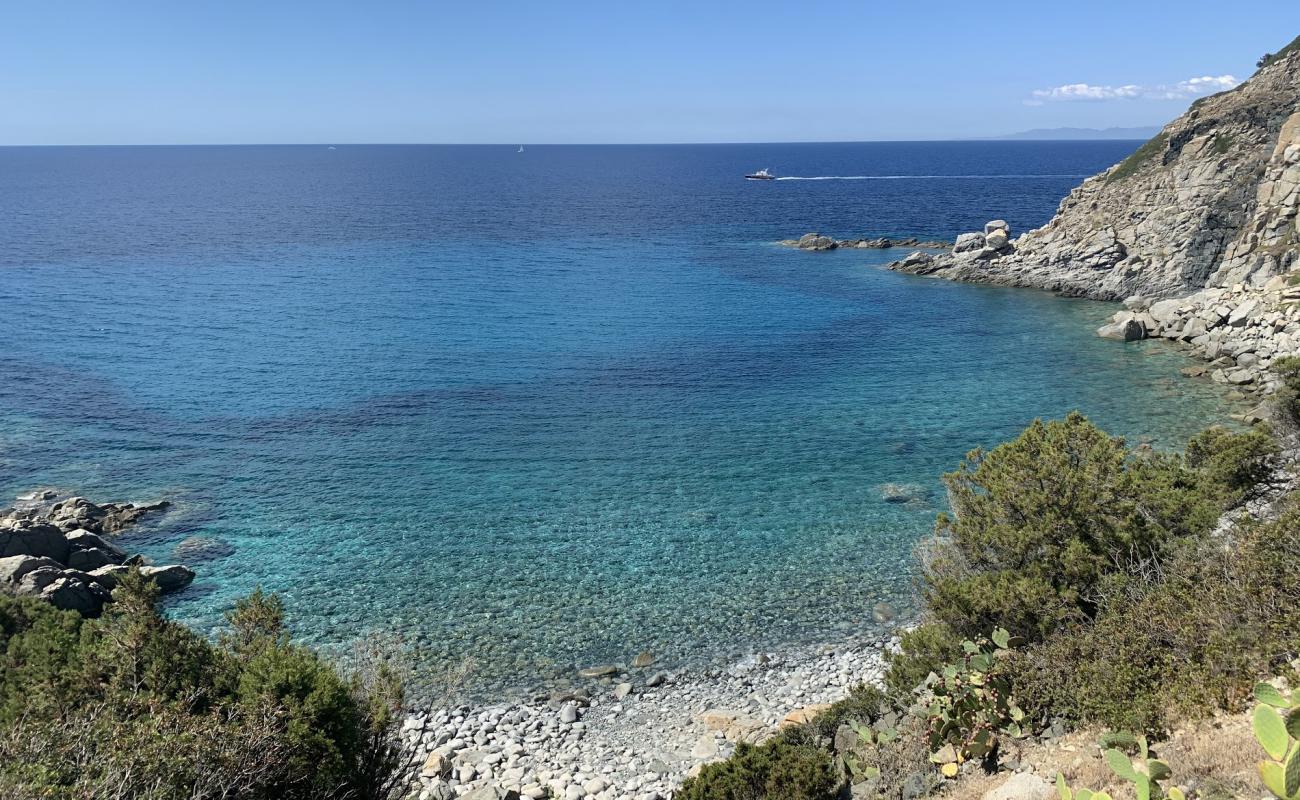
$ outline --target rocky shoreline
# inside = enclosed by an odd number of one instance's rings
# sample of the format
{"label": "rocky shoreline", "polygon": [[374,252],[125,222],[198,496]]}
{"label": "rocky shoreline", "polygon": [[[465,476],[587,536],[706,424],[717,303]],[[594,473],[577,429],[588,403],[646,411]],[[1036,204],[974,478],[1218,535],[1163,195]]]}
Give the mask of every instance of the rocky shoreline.
{"label": "rocky shoreline", "polygon": [[578,673],[587,685],[574,691],[540,694],[520,702],[498,705],[439,707],[419,710],[405,719],[402,735],[412,754],[419,800],[557,797],[567,800],[657,800],[667,797],[702,764],[726,758],[739,742],[761,743],[785,726],[805,722],[860,683],[876,683],[883,673],[883,651],[897,643],[891,634],[878,633],[849,642],[776,653],[755,654],[724,668],[670,672],[653,670],[653,656],[644,653],[634,662],[650,675],[638,681],[615,665],[592,667]]}
{"label": "rocky shoreline", "polygon": [[12,508],[0,510],[0,589],[40,598],[63,610],[74,610],[86,616],[99,616],[120,575],[135,567],[164,593],[183,589],[192,582],[196,574],[184,565],[153,566],[137,555],[130,555],[110,540],[114,535],[132,526],[145,515],[166,510],[171,505],[165,501],[148,504],[120,503],[97,504],[78,496],[60,500],[55,490],[43,489],[20,495]]}

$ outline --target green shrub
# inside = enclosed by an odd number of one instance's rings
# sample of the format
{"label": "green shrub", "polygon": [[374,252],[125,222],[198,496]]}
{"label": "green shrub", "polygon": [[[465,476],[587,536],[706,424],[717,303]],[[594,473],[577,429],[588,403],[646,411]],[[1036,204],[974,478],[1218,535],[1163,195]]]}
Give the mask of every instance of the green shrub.
{"label": "green shrub", "polygon": [[1162,132],[1144,144],[1140,147],[1107,176],[1106,182],[1118,181],[1130,176],[1135,173],[1147,162],[1163,153],[1168,143],[1168,135]]}
{"label": "green shrub", "polygon": [[1218,709],[1241,710],[1249,698],[1256,677],[1295,657],[1300,648],[1300,543],[1300,512],[1293,507],[1272,523],[1255,525],[1239,531],[1235,542],[1203,540],[1187,544],[1167,563],[1163,579],[1151,586],[1129,586],[1109,597],[1094,622],[1065,628],[1015,658],[1016,696],[1030,714],[1042,720],[1052,715],[1121,729],[1162,733],[1182,718],[1206,716]]}
{"label": "green shrub", "polygon": [[888,667],[884,678],[887,688],[897,696],[909,696],[932,673],[937,673],[962,655],[962,638],[944,623],[926,623],[902,634],[898,652],[888,652],[885,656]]}
{"label": "green shrub", "polygon": [[157,800],[222,797],[345,800],[389,800],[397,796],[405,763],[397,736],[402,690],[391,664],[356,672],[348,679],[310,651],[291,643],[277,599],[258,593],[238,605],[230,617],[232,628],[218,646],[159,615],[156,586],[133,571],[120,579],[112,602],[99,619],[87,620],[34,599],[0,596],[0,797],[137,797]]}
{"label": "green shrub", "polygon": [[957,471],[945,476],[955,517],[939,516],[939,543],[924,566],[922,593],[931,614],[961,636],[972,637],[999,626],[1017,636],[1036,642],[1063,624],[1089,620],[1095,612],[1102,583],[1117,573],[1133,576],[1149,573],[1177,538],[1208,531],[1222,510],[1222,488],[1186,466],[1181,458],[1152,452],[1131,456],[1122,439],[1111,438],[1075,412],[1062,421],[1034,422],[1016,439],[989,452],[973,450]]}
{"label": "green shrub", "polygon": [[721,762],[705,765],[697,777],[687,779],[673,796],[678,800],[836,800],[843,782],[829,753],[812,745],[788,743],[779,739],[759,746],[740,743],[731,757]]}
{"label": "green shrub", "polygon": [[1300,356],[1289,356],[1277,360],[1271,365],[1271,369],[1280,379],[1282,385],[1275,394],[1274,401],[1285,419],[1292,424],[1300,423]]}
{"label": "green shrub", "polygon": [[1257,68],[1262,69],[1288,56],[1294,52],[1300,51],[1300,37],[1297,37],[1282,49],[1276,53],[1265,53],[1257,62]]}
{"label": "green shrub", "polygon": [[1192,438],[1187,445],[1185,455],[1188,466],[1201,471],[1206,480],[1223,488],[1226,494],[1221,500],[1222,505],[1230,505],[1269,476],[1273,468],[1273,460],[1279,450],[1277,442],[1266,428],[1257,426],[1248,431],[1235,433],[1220,427],[1211,427]]}
{"label": "green shrub", "polygon": [[849,722],[855,722],[869,725],[881,717],[889,708],[888,698],[879,688],[865,684],[861,684],[851,689],[848,697],[834,703],[805,726],[817,737],[833,738],[840,725]]}

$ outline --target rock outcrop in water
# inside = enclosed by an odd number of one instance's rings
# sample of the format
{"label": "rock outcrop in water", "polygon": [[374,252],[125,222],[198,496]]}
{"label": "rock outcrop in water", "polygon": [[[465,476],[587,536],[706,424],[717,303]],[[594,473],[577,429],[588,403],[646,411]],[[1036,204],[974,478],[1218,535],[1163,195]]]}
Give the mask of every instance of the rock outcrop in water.
{"label": "rock outcrop in water", "polygon": [[39,597],[62,609],[77,611],[87,616],[97,616],[108,601],[120,575],[136,565],[144,576],[153,579],[163,593],[187,587],[194,577],[194,572],[181,565],[151,566],[131,556],[105,537],[131,525],[144,515],[168,508],[167,502],[145,505],[111,503],[99,505],[78,497],[50,504],[57,495],[47,489],[20,496],[18,506],[0,512],[0,590]]}
{"label": "rock outcrop in water", "polygon": [[897,262],[895,269],[929,273],[960,280],[1047,289],[1069,295],[1114,300],[1136,295],[1153,298],[1179,297],[1207,287],[1226,288],[1240,283],[1255,288],[1297,267],[1297,176],[1300,172],[1300,38],[1240,87],[1199,100],[1125,161],[1088,180],[1069,194],[1050,223],[1001,246],[1001,237],[991,244],[996,253],[978,258],[959,258],[975,248],[971,234],[964,234],[954,252],[921,265]]}
{"label": "rock outcrop in water", "polygon": [[849,239],[837,240],[832,237],[813,232],[804,235],[798,239],[779,240],[776,244],[809,251],[823,251],[839,249],[873,249],[916,248],[939,249],[947,248],[951,243],[934,240],[920,240],[910,237],[895,239],[884,237],[865,239]]}

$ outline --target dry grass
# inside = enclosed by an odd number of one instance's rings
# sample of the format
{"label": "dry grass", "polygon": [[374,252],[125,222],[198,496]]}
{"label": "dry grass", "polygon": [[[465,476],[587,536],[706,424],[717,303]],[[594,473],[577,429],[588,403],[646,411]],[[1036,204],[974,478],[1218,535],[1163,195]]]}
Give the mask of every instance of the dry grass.
{"label": "dry grass", "polygon": [[[1153,746],[1157,754],[1171,765],[1173,783],[1206,800],[1217,798],[1249,798],[1255,800],[1266,794],[1256,775],[1256,765],[1263,754],[1252,735],[1248,714],[1221,716],[1179,729],[1166,741]],[[1104,763],[1097,742],[1103,730],[1090,730],[1073,733],[1047,743],[1035,741],[1015,743],[1013,751],[1022,764],[1031,765],[1035,774],[1053,783],[1057,773],[1062,773],[1072,787],[1106,791],[1119,800],[1133,800],[1133,786],[1118,778]],[[940,796],[946,800],[981,800],[986,793],[1002,785],[1010,777],[1005,773],[990,775],[980,773],[965,776],[948,784]]]}

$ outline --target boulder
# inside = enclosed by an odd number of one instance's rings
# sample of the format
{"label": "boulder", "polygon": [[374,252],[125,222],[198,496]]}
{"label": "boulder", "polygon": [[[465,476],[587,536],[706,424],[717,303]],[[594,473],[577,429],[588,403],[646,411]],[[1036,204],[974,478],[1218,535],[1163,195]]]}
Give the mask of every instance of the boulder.
{"label": "boulder", "polygon": [[1097,335],[1106,338],[1125,342],[1136,341],[1146,338],[1146,331],[1141,323],[1135,317],[1101,326],[1097,330]]}
{"label": "boulder", "polygon": [[986,237],[995,231],[999,231],[1009,236],[1010,231],[1009,224],[1004,220],[999,219],[987,222],[984,227],[984,233]]}
{"label": "boulder", "polygon": [[617,675],[620,671],[618,666],[610,664],[604,664],[581,669],[578,672],[578,677],[586,679],[593,679]]}
{"label": "boulder", "polygon": [[183,589],[193,581],[195,573],[187,567],[180,565],[169,565],[165,566],[144,566],[139,569],[144,577],[154,580],[162,593],[166,593]]}
{"label": "boulder", "polygon": [[1178,316],[1183,305],[1184,301],[1180,299],[1169,299],[1156,302],[1150,305],[1147,311],[1148,315],[1163,326],[1172,323]]}
{"label": "boulder", "polygon": [[973,257],[983,249],[985,245],[985,235],[977,232],[972,232],[959,235],[954,244],[951,255],[960,256]]}
{"label": "boulder", "polygon": [[60,609],[76,611],[84,616],[98,616],[101,612],[104,604],[111,599],[108,591],[98,584],[65,573],[43,588],[40,592],[40,597]]}
{"label": "boulder", "polygon": [[995,252],[1002,252],[1010,247],[1009,237],[1005,230],[995,230],[985,236],[985,250]]}
{"label": "boulder", "polygon": [[895,264],[891,265],[891,269],[895,269],[916,274],[928,274],[938,268],[938,262],[932,254],[917,251],[910,254]]}
{"label": "boulder", "polygon": [[45,557],[21,555],[0,558],[0,584],[16,584],[27,574],[37,569],[43,568],[61,570],[61,565],[52,559]]}
{"label": "boulder", "polygon": [[45,557],[61,562],[67,559],[70,548],[68,541],[60,528],[52,524],[24,519],[22,520],[10,520],[12,527],[0,527],[0,557],[23,555]]}
{"label": "boulder", "polygon": [[188,537],[177,544],[172,553],[173,557],[178,561],[189,563],[206,562],[228,557],[235,552],[234,546],[222,539],[210,536],[197,535]]}
{"label": "boulder", "polygon": [[655,662],[655,657],[648,651],[642,651],[632,659],[631,664],[633,668],[642,669],[650,666]]}
{"label": "boulder", "polygon": [[809,233],[802,236],[797,242],[796,246],[800,249],[815,251],[833,250],[839,245],[833,238],[816,233]]}
{"label": "boulder", "polygon": [[504,789],[500,787],[490,785],[480,787],[460,796],[460,800],[519,800],[519,795],[516,791]]}
{"label": "boulder", "polygon": [[1227,324],[1232,327],[1243,327],[1258,309],[1260,304],[1258,298],[1253,297],[1241,303],[1233,309],[1228,317]]}
{"label": "boulder", "polygon": [[1055,788],[1043,778],[1028,772],[1014,774],[1000,785],[983,794],[982,800],[1051,800],[1056,794]]}
{"label": "boulder", "polygon": [[711,735],[705,735],[699,739],[693,748],[691,754],[694,759],[702,761],[708,761],[718,758],[720,754],[720,750],[716,738]]}
{"label": "boulder", "polygon": [[106,566],[118,564],[121,560],[108,551],[96,548],[89,548],[80,550],[72,550],[65,564],[70,568],[88,572]]}
{"label": "boulder", "polygon": [[819,715],[830,708],[830,704],[812,704],[789,712],[780,722],[780,727],[787,727],[793,725],[801,725],[809,723]]}

